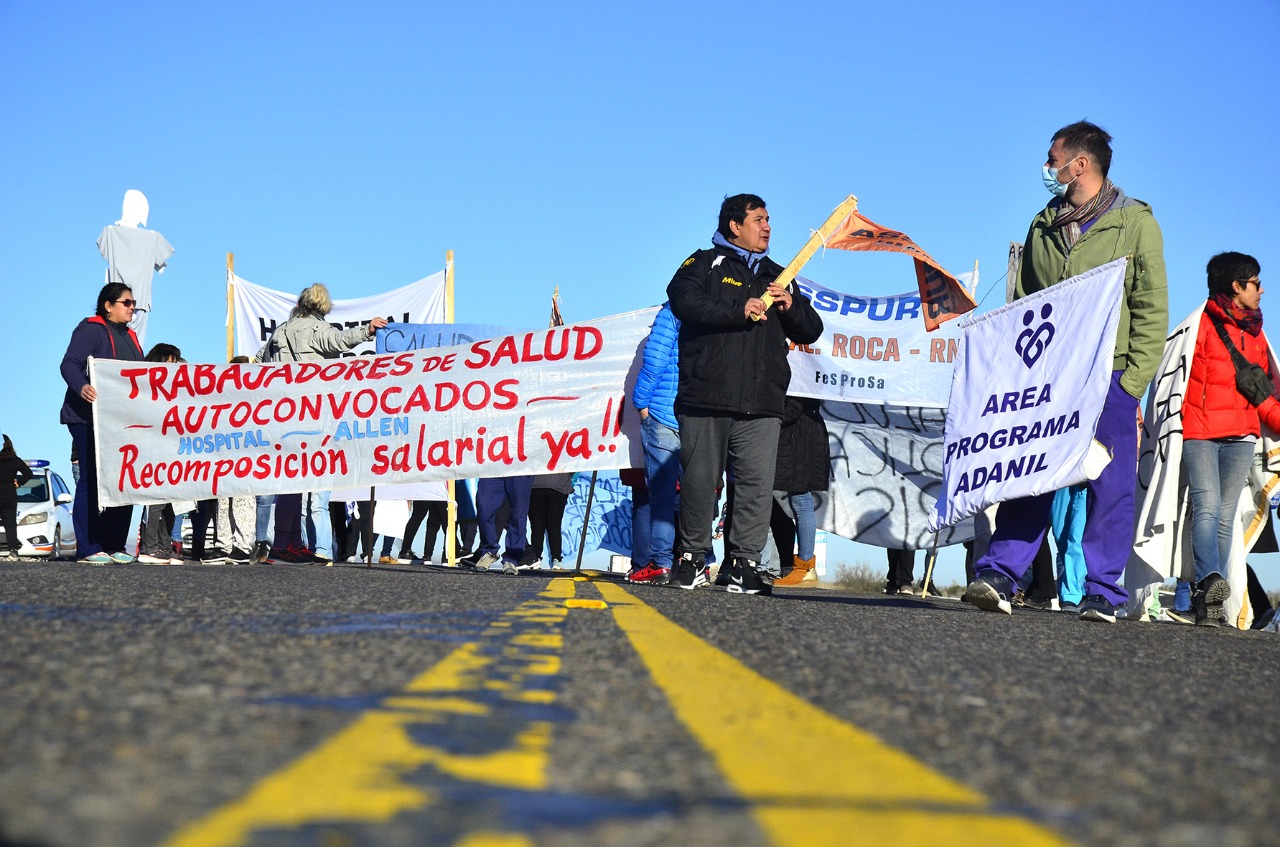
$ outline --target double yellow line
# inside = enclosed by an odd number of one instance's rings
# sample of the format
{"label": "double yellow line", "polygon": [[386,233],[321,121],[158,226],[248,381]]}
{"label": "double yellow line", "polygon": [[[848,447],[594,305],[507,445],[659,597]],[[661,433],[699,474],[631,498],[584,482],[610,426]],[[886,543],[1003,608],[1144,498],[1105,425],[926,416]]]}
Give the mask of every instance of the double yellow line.
{"label": "double yellow line", "polygon": [[[557,695],[547,679],[561,673],[564,619],[571,609],[608,609],[689,732],[710,753],[730,787],[744,798],[771,843],[788,847],[866,843],[888,846],[924,844],[1044,847],[1069,843],[1031,821],[994,811],[983,796],[794,695],[675,624],[612,582],[594,582],[604,600],[577,598],[574,580],[558,577],[541,594],[499,618],[477,641],[464,644],[376,710],[368,712],[313,752],[263,780],[242,797],[178,832],[165,847],[229,847],[242,844],[258,830],[390,821],[396,814],[429,809],[438,799],[404,779],[425,766],[464,782],[529,791],[546,791],[553,726],[545,720],[519,720],[506,748],[471,754],[454,753],[413,740],[412,727],[487,715],[496,697],[505,703],[551,706]],[[524,847],[533,843],[528,833],[479,831],[462,838],[461,847]]]}

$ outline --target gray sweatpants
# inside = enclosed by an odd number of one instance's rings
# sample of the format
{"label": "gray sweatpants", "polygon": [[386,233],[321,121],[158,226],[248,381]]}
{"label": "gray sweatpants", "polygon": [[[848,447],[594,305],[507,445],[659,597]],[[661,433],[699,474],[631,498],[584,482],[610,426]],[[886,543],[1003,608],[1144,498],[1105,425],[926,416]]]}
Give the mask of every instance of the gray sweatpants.
{"label": "gray sweatpants", "polygon": [[727,460],[731,458],[735,489],[728,541],[728,556],[759,560],[768,538],[780,418],[725,415],[682,415],[678,416],[683,475],[681,482],[679,534],[681,550],[688,552],[709,552],[711,548],[711,529],[715,516],[715,490],[725,470]]}

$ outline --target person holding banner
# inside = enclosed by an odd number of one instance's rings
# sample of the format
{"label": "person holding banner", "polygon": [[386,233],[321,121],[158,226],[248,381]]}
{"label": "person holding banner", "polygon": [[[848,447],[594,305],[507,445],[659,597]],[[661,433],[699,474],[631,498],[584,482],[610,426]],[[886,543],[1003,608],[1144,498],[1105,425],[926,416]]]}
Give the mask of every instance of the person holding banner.
{"label": "person holding banner", "polygon": [[[1109,133],[1084,120],[1064,127],[1054,134],[1042,172],[1043,183],[1054,199],[1032,220],[1016,282],[1015,300],[1117,259],[1128,256],[1109,387],[1094,436],[1111,453],[1111,461],[1097,478],[1088,482],[1087,513],[1082,543],[1087,571],[1080,618],[1111,623],[1129,596],[1120,582],[1134,539],[1138,406],[1162,357],[1168,324],[1167,284],[1161,231],[1148,205],[1128,197],[1108,177],[1112,153]],[[1018,582],[1031,564],[1048,527],[1054,493],[1001,502],[988,552],[975,564],[976,576],[965,591],[970,601],[981,610],[1009,613]]]}
{"label": "person holding banner", "polygon": [[104,285],[97,297],[95,315],[80,322],[73,332],[60,366],[60,372],[67,386],[59,421],[67,426],[78,456],[84,462],[77,482],[73,506],[73,518],[79,562],[97,565],[134,562],[134,558],[125,550],[132,514],[132,505],[99,508],[98,504],[93,402],[97,399],[97,389],[88,381],[87,368],[90,357],[141,362],[145,357],[136,335],[130,326],[136,304],[129,286],[116,282]]}
{"label": "person holding banner", "polygon": [[[254,358],[259,362],[291,362],[314,361],[335,358],[375,336],[377,329],[387,326],[386,318],[376,317],[367,325],[340,330],[323,320],[334,307],[327,286],[317,282],[301,292],[288,320],[278,326]],[[315,562],[332,566],[333,541],[328,505],[330,491],[317,491],[303,494],[305,518],[303,526],[306,543]],[[274,504],[274,495],[265,496]],[[264,540],[260,532],[257,540]]]}
{"label": "person holding banner", "polygon": [[1223,623],[1223,604],[1231,594],[1225,571],[1232,544],[1239,503],[1261,432],[1260,420],[1273,430],[1280,430],[1280,404],[1273,395],[1268,344],[1262,328],[1260,265],[1253,257],[1233,251],[1213,256],[1207,266],[1209,297],[1203,308],[1182,407],[1182,460],[1189,496],[1195,581],[1191,596],[1196,625],[1217,627]]}
{"label": "person holding banner", "polygon": [[681,322],[678,341],[679,375],[676,409],[681,443],[682,480],[679,525],[680,558],[676,563],[671,583],[688,590],[707,583],[706,557],[710,549],[716,487],[730,459],[734,468],[735,496],[729,531],[728,589],[731,593],[772,594],[772,585],[760,567],[760,557],[767,541],[778,439],[790,377],[788,340],[807,345],[819,339],[824,323],[805,296],[776,280],[784,269],[767,257],[771,228],[765,201],[756,195],[740,194],[724,199],[710,249],[697,250],[683,262],[666,289],[672,312]]}

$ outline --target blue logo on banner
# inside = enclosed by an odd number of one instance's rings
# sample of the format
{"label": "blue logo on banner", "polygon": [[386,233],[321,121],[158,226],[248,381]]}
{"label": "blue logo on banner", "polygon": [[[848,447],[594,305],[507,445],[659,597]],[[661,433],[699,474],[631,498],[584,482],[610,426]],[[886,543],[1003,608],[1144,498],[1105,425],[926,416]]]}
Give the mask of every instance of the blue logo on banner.
{"label": "blue logo on banner", "polygon": [[1047,303],[1042,306],[1040,316],[1043,322],[1032,330],[1031,325],[1034,318],[1034,310],[1029,310],[1024,313],[1022,320],[1023,325],[1027,327],[1018,337],[1015,343],[1015,350],[1021,357],[1027,367],[1031,368],[1047,349],[1055,334],[1055,326],[1047,320],[1052,312],[1052,305]]}

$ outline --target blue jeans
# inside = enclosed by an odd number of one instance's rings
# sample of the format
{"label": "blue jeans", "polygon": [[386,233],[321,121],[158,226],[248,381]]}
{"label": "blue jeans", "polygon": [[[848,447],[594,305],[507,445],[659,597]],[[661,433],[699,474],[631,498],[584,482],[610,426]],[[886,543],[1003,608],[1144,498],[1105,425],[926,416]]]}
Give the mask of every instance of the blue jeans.
{"label": "blue jeans", "polygon": [[[815,553],[816,529],[816,519],[813,506],[813,498],[811,492],[789,493],[788,498],[795,520],[796,532],[797,557],[803,560],[813,559]],[[778,551],[785,564],[787,554],[783,551]]]}
{"label": "blue jeans", "polygon": [[274,536],[274,510],[276,495],[257,495],[256,500],[255,538],[256,542],[266,542],[271,546],[275,547]]}
{"label": "blue jeans", "polygon": [[475,501],[478,515],[480,540],[480,553],[499,554],[499,534],[502,530],[496,526],[496,514],[504,499],[510,505],[510,514],[505,531],[505,548],[502,559],[518,563],[525,553],[529,505],[532,487],[532,475],[523,475],[503,478],[485,478],[478,481]]}
{"label": "blue jeans", "polygon": [[317,557],[330,558],[333,552],[332,533],[332,526],[328,508],[331,491],[317,491],[303,494],[303,528],[306,545]]}
{"label": "blue jeans", "polygon": [[1212,574],[1225,575],[1223,571],[1229,555],[1238,503],[1253,459],[1255,443],[1252,439],[1244,440],[1231,439],[1211,440],[1188,439],[1184,441],[1182,451],[1182,469],[1189,491],[1192,528],[1192,547],[1197,583]]}
{"label": "blue jeans", "polygon": [[[646,485],[648,490],[649,526],[648,560],[659,567],[672,568],[676,530],[675,516],[679,508],[677,486],[681,478],[680,449],[680,437],[678,431],[661,423],[651,414],[641,420],[642,440],[645,456]],[[641,566],[647,562],[636,562]]]}

